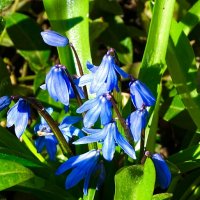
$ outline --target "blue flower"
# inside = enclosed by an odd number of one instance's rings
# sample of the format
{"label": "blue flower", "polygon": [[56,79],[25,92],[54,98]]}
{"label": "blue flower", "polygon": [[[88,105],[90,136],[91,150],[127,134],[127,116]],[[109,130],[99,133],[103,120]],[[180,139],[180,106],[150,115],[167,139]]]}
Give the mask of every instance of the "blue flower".
{"label": "blue flower", "polygon": [[55,101],[59,101],[65,105],[68,106],[69,104],[69,99],[70,97],[74,97],[74,93],[69,80],[66,74],[65,73],[65,67],[61,65],[57,65],[53,66],[47,75],[45,80],[45,84],[40,87],[45,90],[46,89],[48,90],[49,94]]}
{"label": "blue flower", "polygon": [[146,119],[148,114],[149,113],[145,110],[147,109],[143,109],[139,110],[139,109],[131,113],[131,115],[127,118],[126,122],[129,127],[131,131],[131,133],[135,142],[138,142],[139,141],[141,137],[141,133],[143,129],[145,129],[147,121]]}
{"label": "blue flower", "polygon": [[100,155],[99,150],[92,150],[88,152],[81,155],[71,157],[58,168],[56,172],[56,175],[59,175],[70,169],[72,169],[71,173],[68,175],[66,180],[65,185],[66,189],[70,189],[71,188],[77,184],[83,179],[86,179],[84,180],[84,184],[83,191],[84,195],[87,195],[90,178],[93,173],[95,173],[97,164],[98,163],[99,155]]}
{"label": "blue flower", "polygon": [[161,155],[156,153],[152,155],[152,160],[154,164],[156,171],[156,179],[162,189],[166,189],[169,185],[171,181],[171,173],[165,161],[162,157]]}
{"label": "blue flower", "polygon": [[51,46],[59,47],[59,46],[63,47],[69,44],[69,41],[67,37],[63,36],[56,32],[54,31],[49,30],[41,32],[41,35],[45,43]]}
{"label": "blue flower", "polygon": [[155,103],[155,98],[149,89],[145,84],[138,80],[135,80],[129,83],[130,89],[131,98],[133,103],[136,108],[136,109],[140,109],[146,106],[153,106]]}
{"label": "blue flower", "polygon": [[119,91],[118,84],[118,80],[117,73],[121,75],[122,77],[127,78],[129,77],[129,75],[123,71],[120,67],[116,65],[115,61],[115,57],[110,54],[110,52],[109,50],[105,56],[104,56],[102,61],[99,67],[97,67],[88,62],[87,65],[88,69],[93,73],[82,76],[78,81],[78,85],[81,86],[83,86],[89,83],[91,83],[90,88],[90,93],[97,93],[97,95],[99,95],[103,93],[110,92],[114,89],[115,89],[118,91]]}
{"label": "blue flower", "polygon": [[0,97],[0,111],[9,106],[11,102],[11,98],[8,96],[2,96],[4,97]]}
{"label": "blue flower", "polygon": [[23,133],[25,130],[28,124],[28,121],[30,117],[30,107],[26,100],[23,100],[21,97],[16,104],[11,108],[9,110],[7,114],[7,127],[11,127],[11,126],[15,125],[15,132],[17,137],[20,138]]}
{"label": "blue flower", "polygon": [[[41,124],[37,124],[34,129],[35,131],[39,136],[36,140],[35,143],[38,153],[41,153],[44,147],[46,147],[50,160],[55,160],[55,158],[57,150],[57,146],[58,142],[52,131],[46,121],[41,116]],[[65,117],[59,126],[58,126],[60,130],[68,143],[69,141],[69,139],[73,136],[83,137],[84,135],[81,130],[73,126],[72,125],[72,124],[77,123],[81,119],[80,117],[72,116],[69,116]],[[47,111],[50,115],[53,111],[53,109],[52,108],[48,108]]]}
{"label": "blue flower", "polygon": [[108,123],[112,120],[112,114],[111,107],[112,105],[110,101],[108,100],[107,100],[106,96],[99,96],[95,98],[87,101],[80,107],[78,108],[76,112],[78,113],[82,113],[86,111],[88,112],[85,115],[83,120],[84,126],[88,128],[94,125],[100,115],[101,123],[103,125],[104,125]]}
{"label": "blue flower", "polygon": [[115,143],[116,143],[124,150],[126,154],[128,154],[131,158],[136,159],[135,151],[134,150],[131,145],[127,142],[119,132],[118,130],[115,122],[113,122],[108,124],[102,129],[93,129],[83,128],[82,130],[91,135],[82,138],[72,143],[75,144],[83,144],[95,142],[104,140],[103,141],[103,149],[102,147],[103,156],[106,160],[111,161],[113,158],[115,150]]}

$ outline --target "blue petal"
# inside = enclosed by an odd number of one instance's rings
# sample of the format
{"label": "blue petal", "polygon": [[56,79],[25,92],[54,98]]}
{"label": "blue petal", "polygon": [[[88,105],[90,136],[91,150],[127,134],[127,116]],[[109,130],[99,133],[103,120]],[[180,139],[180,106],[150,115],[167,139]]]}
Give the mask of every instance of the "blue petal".
{"label": "blue petal", "polygon": [[92,150],[88,152],[81,155],[75,156],[74,156],[70,158],[59,167],[56,172],[56,175],[59,175],[71,168],[75,167],[85,160],[89,159],[95,155],[96,154],[96,150]]}
{"label": "blue petal", "polygon": [[74,80],[75,84],[76,84],[81,87],[86,85],[90,83],[93,79],[93,74],[87,74],[83,75],[83,76],[79,78]]}
{"label": "blue petal", "polygon": [[63,127],[69,126],[78,122],[83,118],[79,116],[66,116],[62,121],[60,124],[59,128],[60,127],[61,128],[65,128]]}
{"label": "blue petal", "polygon": [[57,32],[48,30],[48,31],[41,32],[41,35],[45,43],[51,46],[55,46],[56,47],[60,46],[64,46],[68,45],[69,41],[67,37],[66,39],[66,37],[61,35],[58,33]]}
{"label": "blue petal", "polygon": [[45,139],[46,147],[50,160],[55,160],[55,158],[57,150],[57,143],[56,139],[52,136],[45,136]]}
{"label": "blue petal", "polygon": [[94,134],[87,136],[81,138],[74,142],[72,143],[76,145],[77,144],[85,144],[95,142],[102,140],[106,137],[107,133],[106,129],[105,128],[100,131]]}
{"label": "blue petal", "polygon": [[92,129],[84,127],[81,129],[88,134],[94,134],[99,132],[103,129]]}
{"label": "blue petal", "polygon": [[7,126],[8,128],[14,125],[16,120],[17,120],[17,114],[18,116],[17,108],[19,101],[11,108],[10,108],[7,114]]}
{"label": "blue petal", "polygon": [[94,76],[93,80],[90,87],[90,92],[93,93],[97,92],[101,87],[102,84],[106,81],[109,70],[109,60],[107,55],[105,55],[102,61],[102,62],[95,73]]}
{"label": "blue petal", "polygon": [[95,73],[97,71],[98,67],[96,66],[95,66],[88,61],[87,61],[86,65],[89,70],[93,73]]}
{"label": "blue petal", "polygon": [[4,97],[0,97],[0,111],[9,106],[11,102],[11,98],[8,96],[2,96]]}
{"label": "blue petal", "polygon": [[128,74],[122,70],[122,69],[115,64],[114,63],[114,67],[117,72],[124,78],[129,78],[129,74]]}
{"label": "blue petal", "polygon": [[75,111],[78,113],[82,113],[88,110],[89,110],[98,104],[99,104],[99,99],[97,98],[93,98],[95,99],[91,99],[87,101]]}
{"label": "blue petal", "polygon": [[37,138],[35,142],[36,148],[38,153],[41,153],[43,148],[44,148],[45,144],[45,138],[46,137],[42,136],[38,138]]}
{"label": "blue petal", "polygon": [[119,90],[118,85],[118,81],[116,73],[113,67],[111,66],[110,65],[109,70],[106,81],[107,89],[109,91],[111,91],[115,88],[118,92]]}
{"label": "blue petal", "polygon": [[94,124],[97,120],[99,116],[101,111],[101,106],[100,108],[99,104],[98,104],[95,106],[86,113],[83,120],[83,123],[85,127],[89,128],[94,125]]}
{"label": "blue petal", "polygon": [[111,124],[107,125],[108,126],[107,135],[105,139],[104,139],[102,151],[103,152],[103,156],[106,160],[111,161],[113,158],[115,150],[115,143],[114,139],[113,134],[115,130],[116,129],[112,126],[112,122]]}
{"label": "blue petal", "polygon": [[44,84],[39,87],[43,90],[46,90],[47,89],[46,84]]}
{"label": "blue petal", "polygon": [[108,124],[112,119],[112,114],[111,107],[112,105],[110,101],[108,101],[104,96],[101,100],[101,111],[100,116],[101,120],[101,124],[104,125]]}
{"label": "blue petal", "polygon": [[166,163],[160,154],[153,154],[152,159],[155,166],[156,172],[156,178],[158,182],[162,189],[166,189],[169,185],[171,181],[171,173]]}
{"label": "blue petal", "polygon": [[[50,116],[53,112],[53,108],[50,107],[45,110],[49,113]],[[41,117],[41,124],[49,126],[47,124],[47,123],[43,117]]]}
{"label": "blue petal", "polygon": [[117,144],[124,150],[126,154],[128,154],[131,158],[136,159],[136,157],[135,152],[133,148],[123,137],[118,131],[116,125],[112,125],[115,126],[115,130],[113,134],[114,134],[114,137]]}

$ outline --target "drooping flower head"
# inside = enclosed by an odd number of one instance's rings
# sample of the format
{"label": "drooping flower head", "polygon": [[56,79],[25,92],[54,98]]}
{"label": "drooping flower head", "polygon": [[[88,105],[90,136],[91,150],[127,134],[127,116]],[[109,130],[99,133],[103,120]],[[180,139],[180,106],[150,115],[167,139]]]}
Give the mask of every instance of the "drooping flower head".
{"label": "drooping flower head", "polygon": [[69,42],[68,38],[56,32],[51,30],[49,30],[41,32],[41,35],[45,43],[51,46],[60,47],[58,46],[63,47],[69,44]]}
{"label": "drooping flower head", "polygon": [[85,115],[83,120],[84,126],[88,128],[94,125],[100,115],[101,123],[102,125],[106,125],[108,123],[112,120],[112,113],[111,108],[112,104],[111,103],[106,97],[106,96],[101,95],[103,96],[97,96],[96,98],[86,101],[82,106],[78,108],[76,112],[78,113],[82,113],[86,111],[88,112]]}
{"label": "drooping flower head", "polygon": [[84,195],[87,195],[90,178],[93,173],[95,173],[99,158],[100,153],[99,150],[92,150],[88,152],[81,155],[71,157],[58,168],[56,172],[56,175],[59,175],[70,169],[72,169],[71,173],[68,175],[66,180],[65,185],[66,189],[70,189],[71,188],[77,184],[83,179],[84,179],[84,184],[83,191]]}
{"label": "drooping flower head", "polygon": [[128,154],[131,158],[136,159],[135,151],[134,150],[130,144],[127,141],[119,132],[118,130],[115,122],[113,122],[106,125],[105,125],[103,129],[95,129],[83,128],[82,130],[91,135],[81,138],[73,143],[74,144],[85,144],[99,141],[103,141],[103,146],[102,150],[103,156],[106,160],[111,161],[113,158],[115,150],[115,144],[117,144],[124,150],[126,154]]}
{"label": "drooping flower head", "polygon": [[[55,158],[57,150],[57,146],[58,142],[56,138],[51,129],[42,116],[41,119],[41,124],[37,124],[34,129],[35,131],[39,136],[36,140],[35,143],[38,153],[41,153],[44,147],[46,147],[50,160],[55,160]],[[68,143],[71,137],[74,136],[83,137],[84,135],[81,130],[71,125],[73,124],[79,121],[80,121],[81,118],[80,117],[72,116],[68,116],[66,117],[65,117],[58,127],[59,127],[60,130]],[[53,109],[52,108],[48,108],[47,111],[50,115],[53,111]]]}
{"label": "drooping flower head", "polygon": [[44,89],[48,90],[49,94],[55,101],[59,101],[65,105],[68,106],[69,104],[69,98],[73,96],[74,98],[74,93],[67,75],[65,73],[65,67],[61,65],[56,65],[54,66],[53,66],[47,75],[45,80],[45,84],[40,87],[43,89]]}
{"label": "drooping flower head", "polygon": [[169,185],[171,181],[171,173],[165,161],[161,155],[157,153],[152,155],[152,160],[154,164],[156,171],[156,179],[161,188],[164,189],[168,188]]}
{"label": "drooping flower head", "polygon": [[126,122],[131,131],[132,136],[135,142],[138,142],[139,141],[141,137],[141,133],[143,129],[145,129],[147,121],[147,117],[148,113],[146,109],[144,107],[143,109],[139,109],[131,113],[129,117],[127,118]]}
{"label": "drooping flower head", "polygon": [[78,80],[78,84],[79,86],[83,86],[89,83],[90,83],[90,93],[95,93],[98,95],[100,95],[104,93],[110,92],[114,89],[118,90],[119,92],[118,83],[118,79],[117,74],[121,75],[122,77],[127,78],[130,76],[122,70],[116,63],[115,61],[115,57],[113,53],[114,49],[110,49],[107,53],[103,58],[101,63],[99,67],[97,67],[88,62],[87,65],[88,69],[92,72],[89,74],[83,76]]}
{"label": "drooping flower head", "polygon": [[155,103],[155,98],[149,89],[145,84],[138,80],[134,80],[129,83],[130,89],[131,98],[134,105],[136,109],[141,109],[143,107],[149,106],[153,106]]}
{"label": "drooping flower head", "polygon": [[0,97],[0,111],[9,106],[11,102],[11,98],[8,96],[2,96],[4,97]]}
{"label": "drooping flower head", "polygon": [[7,127],[15,126],[15,132],[17,137],[20,138],[23,133],[25,130],[28,124],[28,121],[30,117],[30,107],[28,103],[28,102],[21,98],[20,98],[16,104],[11,108],[9,110],[7,114]]}

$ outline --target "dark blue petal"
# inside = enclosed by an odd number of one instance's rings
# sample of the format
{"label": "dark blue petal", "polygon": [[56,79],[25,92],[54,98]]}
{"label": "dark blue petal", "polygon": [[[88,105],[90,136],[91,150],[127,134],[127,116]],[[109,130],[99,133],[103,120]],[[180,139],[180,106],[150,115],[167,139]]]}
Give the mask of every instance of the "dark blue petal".
{"label": "dark blue petal", "polygon": [[116,73],[113,67],[111,66],[110,65],[109,70],[106,81],[107,89],[109,91],[111,91],[115,88],[118,92],[119,90],[118,85],[118,81]]}
{"label": "dark blue petal", "polygon": [[36,148],[38,153],[41,153],[43,148],[44,148],[45,144],[45,137],[43,136],[39,137],[38,137],[35,142]]}
{"label": "dark blue petal", "polygon": [[9,106],[11,102],[11,98],[8,96],[2,96],[4,97],[0,97],[0,111]]}
{"label": "dark blue petal", "polygon": [[55,160],[55,158],[57,150],[57,140],[52,136],[45,136],[45,141],[46,147],[50,160]]}
{"label": "dark blue petal", "polygon": [[75,156],[74,156],[70,158],[59,167],[56,172],[56,175],[59,175],[71,168],[75,167],[85,160],[89,159],[95,155],[96,155],[96,150],[92,150],[88,152],[81,155]]}
{"label": "dark blue petal", "polygon": [[166,189],[169,185],[171,181],[171,173],[165,161],[160,154],[153,154],[152,159],[155,166],[156,172],[156,178],[159,184],[162,189]]}
{"label": "dark blue petal", "polygon": [[121,68],[116,65],[114,65],[115,70],[124,78],[129,78],[129,74],[128,74],[121,69]]}
{"label": "dark blue petal", "polygon": [[61,35],[58,33],[57,32],[48,30],[48,31],[41,32],[41,35],[45,43],[51,46],[55,46],[56,47],[60,46],[64,46],[68,45],[69,41],[67,37],[66,39],[66,37]]}
{"label": "dark blue petal", "polygon": [[60,124],[60,128],[65,128],[63,127],[69,126],[78,122],[83,118],[79,116],[66,116],[62,121]]}
{"label": "dark blue petal", "polygon": [[87,61],[86,65],[89,70],[93,73],[95,73],[97,71],[98,67],[96,66],[95,66],[88,61]]}
{"label": "dark blue petal", "polygon": [[118,132],[116,125],[113,123],[113,127],[114,125],[115,127],[115,131],[113,132],[116,143],[123,149],[125,153],[129,155],[131,158],[136,159],[135,151],[132,146],[128,143],[126,139],[124,139],[122,135]]}
{"label": "dark blue petal", "polygon": [[104,139],[102,151],[103,152],[103,156],[106,160],[111,161],[113,158],[115,150],[115,143],[113,135],[113,133],[115,130],[116,129],[112,126],[112,122],[111,124],[107,125],[108,126],[106,138]]}

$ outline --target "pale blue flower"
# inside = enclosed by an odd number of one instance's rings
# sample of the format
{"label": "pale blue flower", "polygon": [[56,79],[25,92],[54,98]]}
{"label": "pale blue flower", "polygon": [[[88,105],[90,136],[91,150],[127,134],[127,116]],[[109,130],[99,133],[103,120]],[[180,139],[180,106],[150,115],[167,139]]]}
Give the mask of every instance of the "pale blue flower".
{"label": "pale blue flower", "polygon": [[99,150],[92,150],[88,152],[81,155],[71,157],[58,168],[56,172],[56,175],[59,175],[70,169],[72,169],[71,173],[68,175],[66,180],[65,185],[66,189],[69,189],[73,187],[77,184],[83,179],[84,179],[84,184],[83,191],[84,195],[87,195],[89,184],[90,179],[92,174],[95,173],[97,164],[98,164],[99,156],[100,155]]}
{"label": "pale blue flower", "polygon": [[171,181],[171,173],[165,161],[161,155],[157,153],[152,155],[152,160],[154,164],[156,171],[156,179],[161,188],[164,189],[168,188],[169,185]]}
{"label": "pale blue flower", "polygon": [[115,143],[116,143],[124,150],[126,154],[128,154],[131,158],[136,159],[136,157],[135,152],[133,148],[127,141],[119,132],[118,130],[115,122],[113,122],[106,125],[105,125],[103,129],[95,129],[83,128],[82,130],[91,135],[81,138],[73,143],[74,144],[85,144],[99,141],[103,141],[103,149],[102,147],[103,156],[106,160],[111,161],[113,158],[115,150]]}
{"label": "pale blue flower", "polygon": [[11,102],[11,98],[8,96],[2,96],[4,97],[0,97],[0,111],[9,106]]}
{"label": "pale blue flower", "polygon": [[51,46],[60,47],[60,46],[63,47],[69,44],[69,42],[68,38],[54,31],[49,30],[41,32],[41,35],[45,43]]}
{"label": "pale blue flower", "polygon": [[87,66],[88,68],[91,72],[91,74],[84,75],[79,79],[78,80],[78,84],[79,86],[83,86],[89,83],[90,83],[90,93],[95,93],[98,95],[100,95],[104,93],[110,92],[115,89],[118,91],[119,91],[118,84],[118,80],[117,73],[122,76],[122,77],[127,78],[130,76],[120,68],[115,62],[115,57],[110,54],[110,52],[109,50],[105,56],[104,56],[102,61],[99,67],[97,67],[88,62],[87,61]]}
{"label": "pale blue flower", "polygon": [[146,106],[153,106],[155,103],[155,98],[149,89],[145,84],[138,80],[134,80],[129,83],[130,89],[131,98],[134,105],[136,109],[140,109]]}
{"label": "pale blue flower", "polygon": [[27,101],[23,100],[21,97],[16,104],[11,108],[9,110],[7,114],[7,127],[15,126],[15,132],[17,137],[20,138],[21,136],[24,132],[28,124],[28,121],[30,117],[30,107]]}
{"label": "pale blue flower", "polygon": [[87,112],[84,117],[83,122],[84,126],[88,128],[94,125],[94,124],[100,116],[101,122],[102,125],[106,125],[108,123],[112,120],[112,112],[111,107],[112,105],[110,101],[108,100],[107,100],[106,96],[99,96],[95,98],[87,101],[80,107],[78,108],[76,112],[79,113]]}
{"label": "pale blue flower", "polygon": [[147,121],[147,117],[148,113],[146,110],[147,109],[139,109],[131,113],[129,117],[127,118],[126,122],[131,131],[132,136],[135,142],[138,142],[139,141],[141,137],[141,133],[143,129],[145,129]]}

